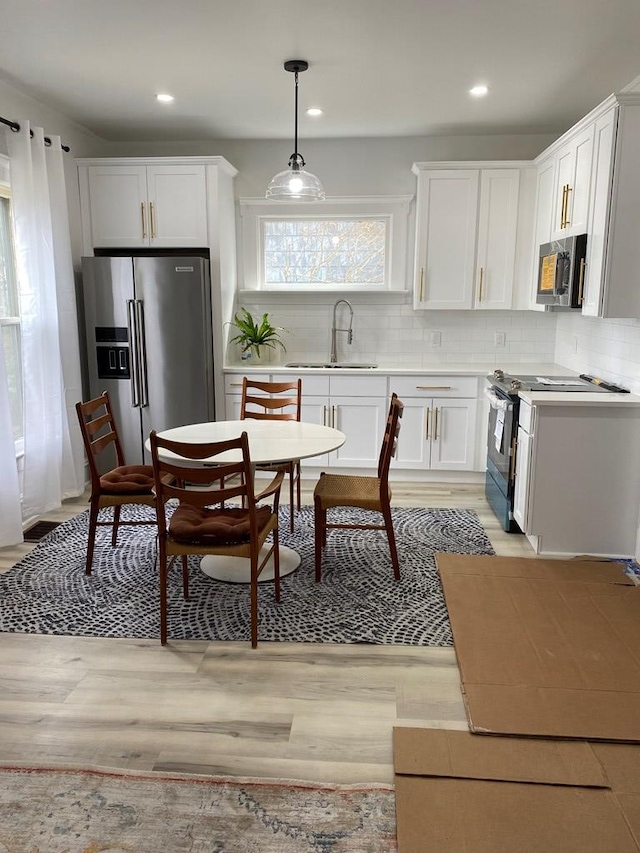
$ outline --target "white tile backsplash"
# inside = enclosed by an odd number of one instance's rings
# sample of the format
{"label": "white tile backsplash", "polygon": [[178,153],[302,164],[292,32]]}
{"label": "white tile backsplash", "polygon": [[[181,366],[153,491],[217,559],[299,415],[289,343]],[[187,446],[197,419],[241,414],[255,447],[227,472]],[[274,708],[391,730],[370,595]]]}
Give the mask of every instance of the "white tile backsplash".
{"label": "white tile backsplash", "polygon": [[[477,359],[497,366],[509,362],[525,362],[552,363],[555,359],[557,315],[523,311],[415,311],[409,302],[359,304],[354,299],[353,344],[348,346],[345,333],[338,333],[338,360],[375,362],[387,366],[404,365],[418,368]],[[297,300],[290,305],[281,300],[271,303],[267,297],[257,301],[244,301],[242,305],[254,313],[270,312],[272,322],[289,330],[282,336],[288,351],[281,356],[281,361],[322,361],[329,357],[333,306],[324,302],[315,304],[309,300],[303,308]],[[505,332],[505,346],[495,346],[495,331]],[[429,343],[429,332],[440,331],[440,346]],[[340,312],[338,325],[343,326],[347,316]]]}
{"label": "white tile backsplash", "polygon": [[556,362],[580,373],[586,373],[620,384],[635,393],[640,393],[640,321],[631,319],[615,320],[585,317],[580,314],[566,313],[558,316],[556,331],[555,358]]}

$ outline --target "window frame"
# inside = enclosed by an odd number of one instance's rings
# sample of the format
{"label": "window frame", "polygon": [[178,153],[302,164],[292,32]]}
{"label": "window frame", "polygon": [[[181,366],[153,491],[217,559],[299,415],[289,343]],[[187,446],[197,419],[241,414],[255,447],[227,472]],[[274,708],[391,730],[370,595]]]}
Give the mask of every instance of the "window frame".
{"label": "window frame", "polygon": [[[241,290],[264,293],[311,293],[317,295],[327,293],[386,293],[406,290],[408,222],[412,196],[333,197],[322,202],[290,203],[263,199],[245,198],[239,200],[241,223],[241,267],[239,271],[239,285]],[[373,219],[386,221],[385,280],[383,284],[365,284],[359,285],[334,283],[326,285],[319,283],[268,284],[264,280],[263,221],[277,219],[292,220]]]}

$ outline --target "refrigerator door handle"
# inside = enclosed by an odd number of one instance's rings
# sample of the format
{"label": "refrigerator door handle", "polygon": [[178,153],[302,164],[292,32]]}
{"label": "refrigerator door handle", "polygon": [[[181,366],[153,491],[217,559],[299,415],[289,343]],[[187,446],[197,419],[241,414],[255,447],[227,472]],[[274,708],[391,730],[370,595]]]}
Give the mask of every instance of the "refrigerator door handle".
{"label": "refrigerator door handle", "polygon": [[140,407],[139,380],[139,359],[138,336],[136,316],[134,308],[135,300],[129,299],[127,302],[127,310],[128,330],[132,363],[131,380],[131,403],[132,407]]}
{"label": "refrigerator door handle", "polygon": [[148,407],[149,403],[148,394],[148,386],[147,363],[146,341],[144,317],[144,304],[143,300],[135,300],[137,337],[137,346],[139,358],[140,398],[140,403],[141,407]]}

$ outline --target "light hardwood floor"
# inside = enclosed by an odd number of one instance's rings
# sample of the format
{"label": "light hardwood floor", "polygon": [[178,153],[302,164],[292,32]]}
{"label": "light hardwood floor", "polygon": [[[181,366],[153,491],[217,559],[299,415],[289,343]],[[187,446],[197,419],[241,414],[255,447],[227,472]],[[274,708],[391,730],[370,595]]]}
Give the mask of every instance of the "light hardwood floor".
{"label": "light hardwood floor", "polygon": [[[454,649],[400,646],[326,645],[261,642],[255,651],[246,643],[175,641],[163,648],[157,640],[129,640],[10,634],[0,634],[0,763],[66,764],[339,782],[393,782],[392,729],[395,725],[467,728]],[[497,554],[534,556],[524,536],[502,532],[478,485],[395,483],[393,505],[464,508],[476,510]],[[0,572],[5,571],[35,546],[25,544],[0,551]],[[46,516],[48,520],[64,520],[87,508],[85,499],[79,499]],[[310,503],[313,481],[303,482],[303,502]]]}

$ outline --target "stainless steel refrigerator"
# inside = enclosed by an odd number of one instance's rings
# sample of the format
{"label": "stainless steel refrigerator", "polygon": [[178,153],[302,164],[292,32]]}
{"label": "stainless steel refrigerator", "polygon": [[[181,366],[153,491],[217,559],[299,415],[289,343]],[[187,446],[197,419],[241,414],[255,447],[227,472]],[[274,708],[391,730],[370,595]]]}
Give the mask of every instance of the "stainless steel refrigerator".
{"label": "stainless steel refrigerator", "polygon": [[140,464],[149,459],[143,445],[152,429],[159,431],[186,424],[215,420],[214,398],[212,318],[209,262],[201,257],[166,256],[145,257],[83,257],[82,262],[82,283],[88,359],[88,371],[91,399],[108,390],[112,402],[127,464]]}

